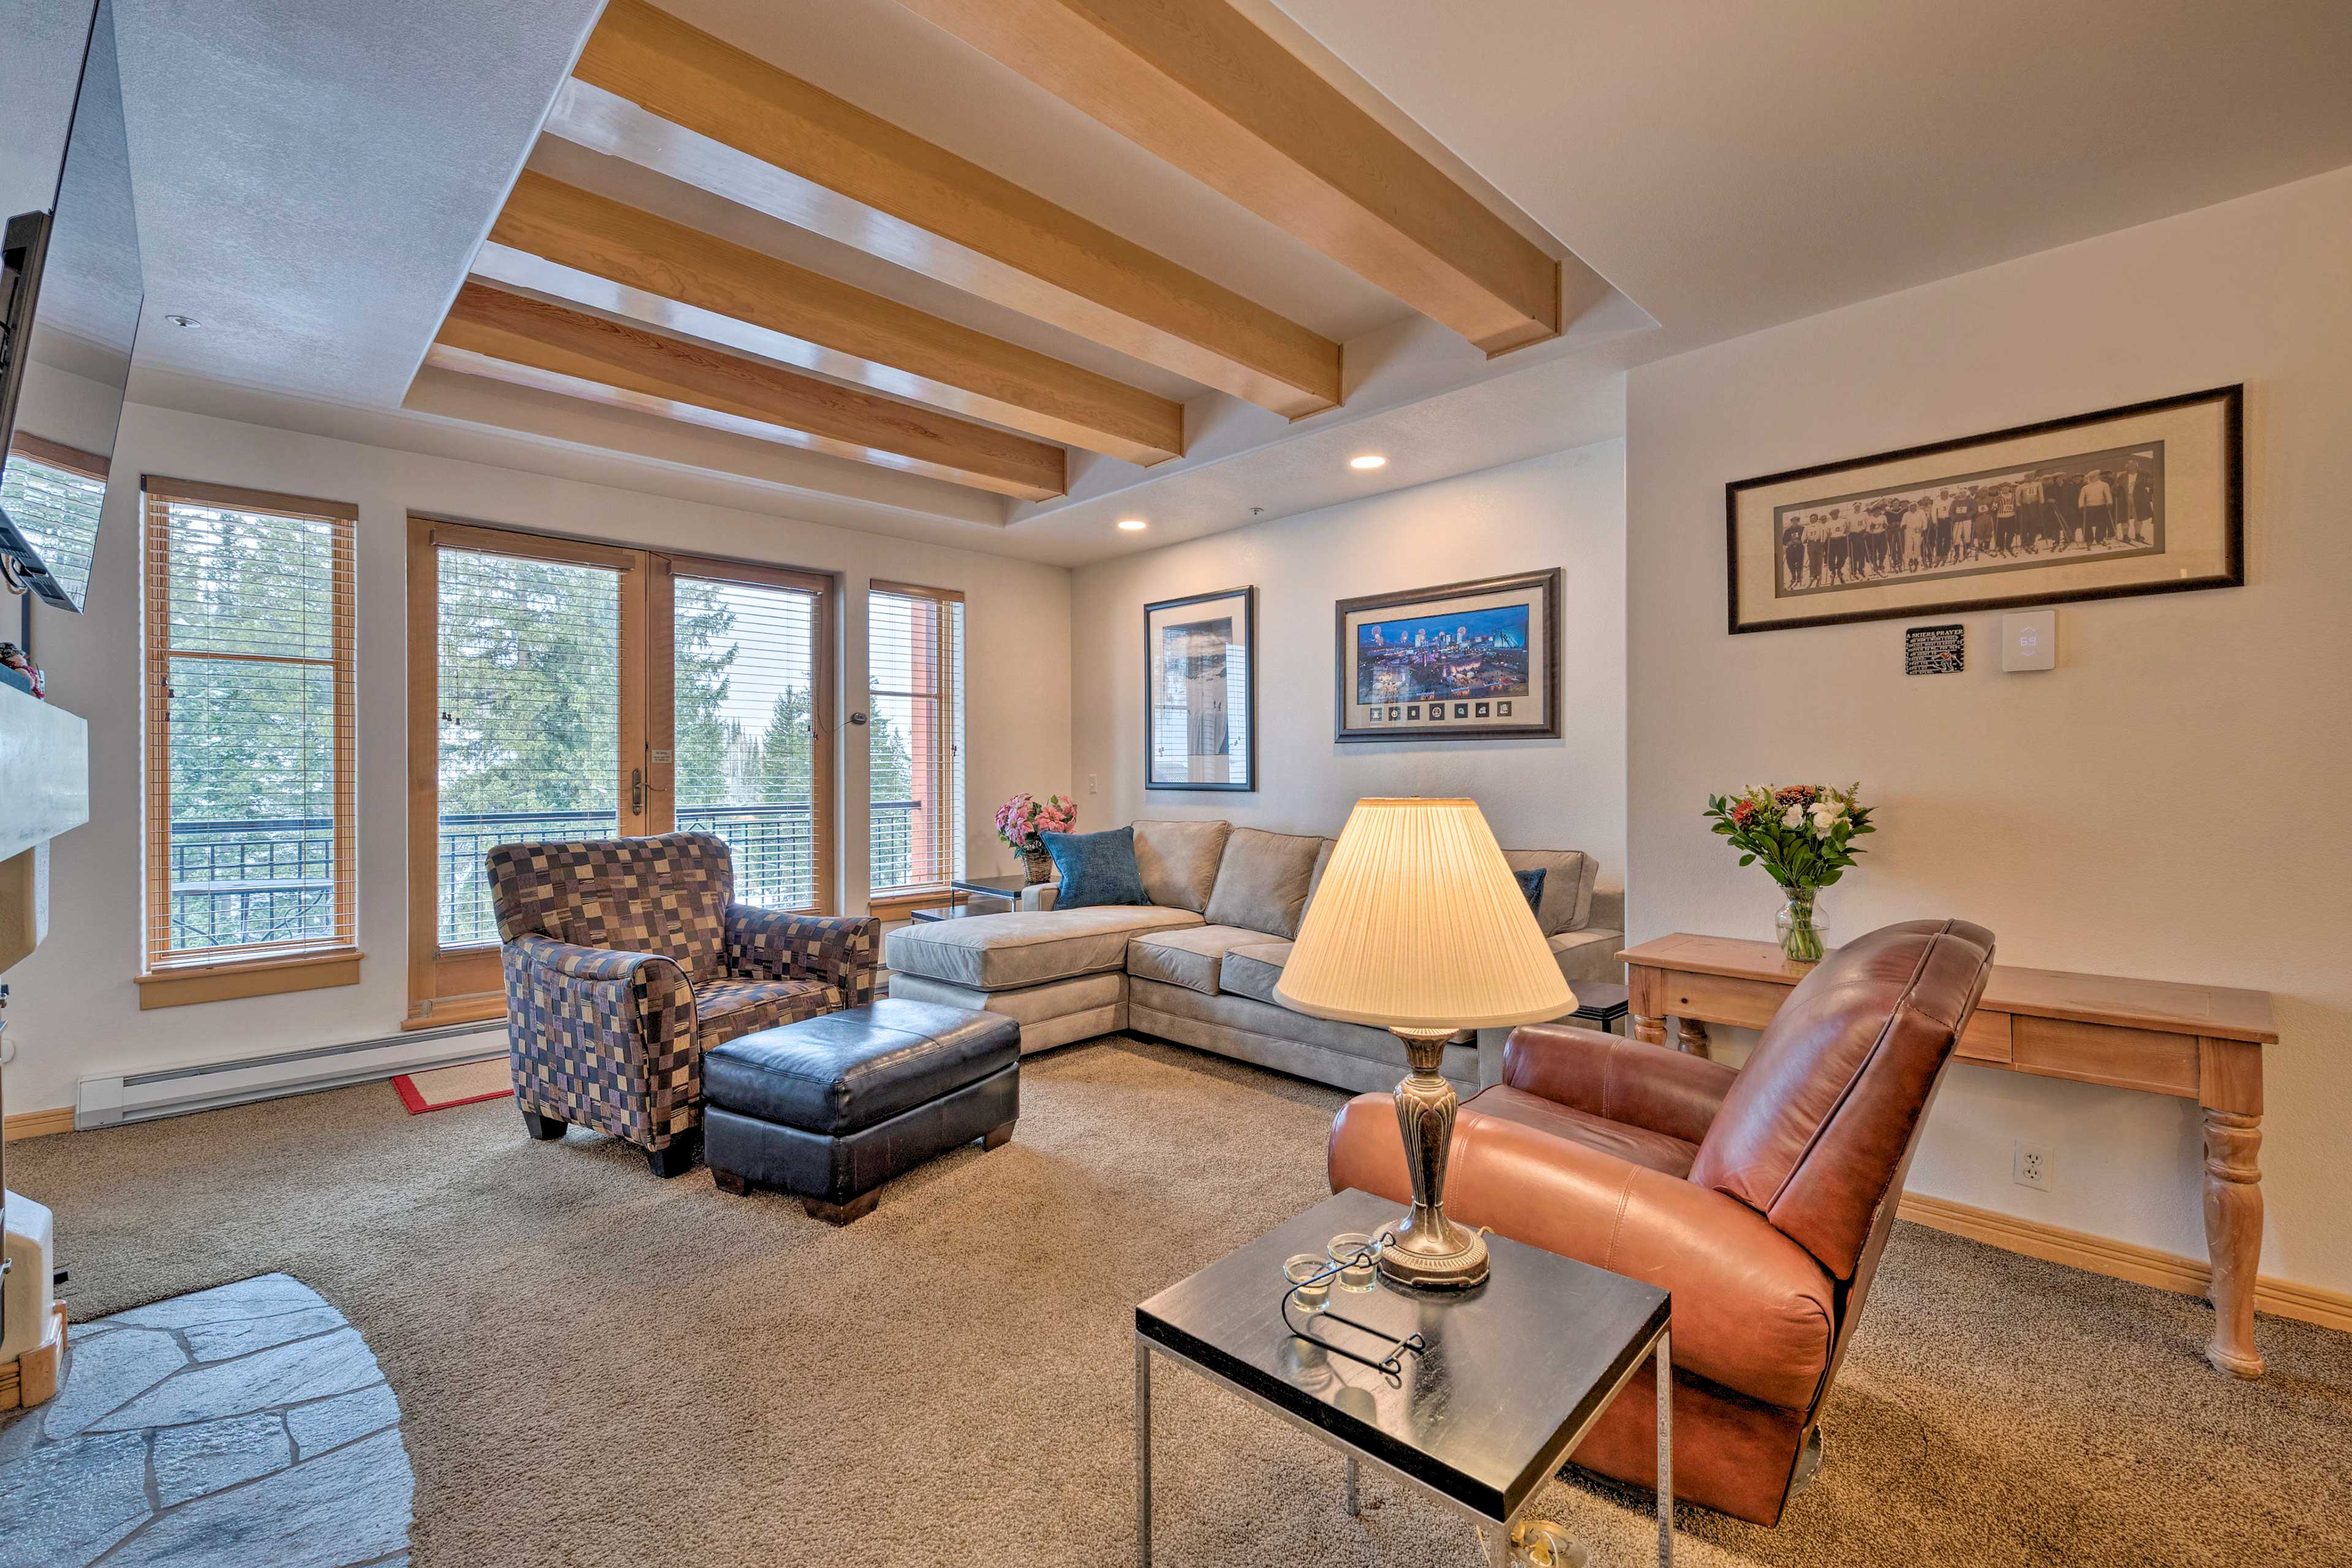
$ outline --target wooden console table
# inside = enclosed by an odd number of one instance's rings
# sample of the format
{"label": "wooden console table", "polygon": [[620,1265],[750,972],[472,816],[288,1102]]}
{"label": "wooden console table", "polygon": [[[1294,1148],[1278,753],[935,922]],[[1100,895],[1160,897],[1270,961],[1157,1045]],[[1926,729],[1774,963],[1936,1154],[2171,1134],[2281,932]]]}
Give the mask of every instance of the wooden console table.
{"label": "wooden console table", "polygon": [[[2258,1377],[2264,1369],[2252,1336],[2263,1210],[2258,1161],[2263,1108],[2262,1047],[2277,1040],[2269,993],[1995,965],[1979,1005],[1954,1054],[1978,1065],[2194,1100],[2202,1107],[2205,1149],[2203,1208],[2216,1325],[2205,1353],[2213,1365],[2242,1377]],[[1666,1018],[1678,1019],[1681,1048],[1705,1054],[1709,1024],[1761,1029],[1811,966],[1789,963],[1772,943],[1676,933],[1623,951],[1636,1038],[1664,1046]]]}

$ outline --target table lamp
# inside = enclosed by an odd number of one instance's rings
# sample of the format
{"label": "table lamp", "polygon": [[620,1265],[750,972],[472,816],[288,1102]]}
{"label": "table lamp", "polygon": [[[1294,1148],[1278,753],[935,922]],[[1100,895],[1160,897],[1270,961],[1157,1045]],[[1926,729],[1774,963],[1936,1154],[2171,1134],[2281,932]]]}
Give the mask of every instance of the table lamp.
{"label": "table lamp", "polygon": [[1339,839],[1276,988],[1286,1004],[1311,1015],[1385,1027],[1402,1039],[1411,1070],[1394,1092],[1413,1201],[1378,1260],[1383,1279],[1421,1289],[1467,1289],[1486,1281],[1489,1250],[1480,1233],[1447,1220],[1442,1204],[1457,1095],[1439,1068],[1444,1046],[1457,1030],[1556,1019],[1577,1005],[1501,848],[1474,800],[1360,799]]}

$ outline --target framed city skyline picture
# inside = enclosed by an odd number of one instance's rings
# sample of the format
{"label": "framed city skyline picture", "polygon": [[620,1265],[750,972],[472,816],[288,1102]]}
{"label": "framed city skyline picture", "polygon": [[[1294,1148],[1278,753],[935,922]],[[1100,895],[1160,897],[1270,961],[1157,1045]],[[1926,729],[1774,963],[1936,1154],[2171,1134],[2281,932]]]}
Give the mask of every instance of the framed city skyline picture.
{"label": "framed city skyline picture", "polygon": [[1253,792],[1256,786],[1255,658],[1255,589],[1251,586],[1146,605],[1146,789]]}
{"label": "framed city skyline picture", "polygon": [[1344,600],[1336,605],[1336,741],[1351,742],[1555,738],[1559,735],[1559,692],[1562,571],[1553,570]]}
{"label": "framed city skyline picture", "polygon": [[1728,630],[1739,633],[2242,584],[2242,386],[2234,385],[1727,484]]}

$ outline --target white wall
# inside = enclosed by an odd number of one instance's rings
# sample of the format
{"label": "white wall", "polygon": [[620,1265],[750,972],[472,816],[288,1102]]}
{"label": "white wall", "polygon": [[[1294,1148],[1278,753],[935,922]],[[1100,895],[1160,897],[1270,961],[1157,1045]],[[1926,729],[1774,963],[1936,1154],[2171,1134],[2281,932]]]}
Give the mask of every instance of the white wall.
{"label": "white wall", "polygon": [[[408,511],[832,572],[845,583],[842,716],[865,706],[865,584],[875,578],[961,589],[967,594],[967,844],[974,868],[1011,867],[988,826],[993,802],[1019,788],[1070,790],[1070,574],[1066,570],[529,473],[298,434],[133,404],[126,408],[86,616],[36,612],[37,658],[48,671],[51,700],[90,721],[92,823],[55,843],[50,935],[42,949],[11,973],[9,1108],[12,1114],[70,1105],[78,1079],[379,1037],[394,1030],[406,1012],[404,536]],[[143,472],[358,503],[359,940],[367,956],[359,986],[140,1012],[136,996],[141,904],[138,482]],[[864,748],[848,738],[840,747],[843,908],[863,910],[866,884]]]}
{"label": "white wall", "polygon": [[[2004,963],[2273,989],[2284,1039],[2267,1057],[2265,1273],[2323,1288],[2352,1289],[2352,1205],[2344,1201],[2352,1093],[2352,839],[2343,805],[2352,751],[2343,637],[2352,584],[2352,176],[2349,170],[1833,312],[1634,371],[1628,381],[1632,935],[1640,940],[1676,929],[1769,938],[1775,902],[1767,879],[1740,869],[1697,816],[1706,794],[1759,779],[1862,780],[1882,822],[1862,867],[1822,898],[1838,940],[1899,918],[1955,913],[1993,928]],[[1904,678],[1901,621],[1734,637],[1725,635],[1724,484],[1753,476],[2239,381],[2246,384],[2248,587],[2061,607],[2059,669],[2037,676],[1999,673],[1993,613],[1967,614],[1969,669],[1958,677]],[[1911,1184],[1917,1191],[2201,1258],[2197,1110],[2188,1102],[1959,1066],[1937,1107]],[[2055,1149],[2055,1190],[2045,1194],[2010,1182],[2013,1137]]]}
{"label": "white wall", "polygon": [[[1507,847],[1587,849],[1600,858],[1602,885],[1622,886],[1624,862],[1623,443],[1612,440],[1079,569],[1073,588],[1073,772],[1079,786],[1080,828],[1114,826],[1141,816],[1219,817],[1269,829],[1336,834],[1356,798],[1377,795],[1463,795],[1476,798]],[[1335,743],[1333,606],[1339,598],[1563,566],[1563,739],[1493,742]],[[1250,795],[1143,790],[1144,604],[1251,584],[1259,590],[1259,789]]]}

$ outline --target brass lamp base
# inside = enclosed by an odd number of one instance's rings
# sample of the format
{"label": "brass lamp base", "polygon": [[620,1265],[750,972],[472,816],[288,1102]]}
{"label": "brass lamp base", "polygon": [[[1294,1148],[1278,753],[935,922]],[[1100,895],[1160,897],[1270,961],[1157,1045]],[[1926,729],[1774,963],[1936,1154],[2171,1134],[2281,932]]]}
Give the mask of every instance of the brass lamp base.
{"label": "brass lamp base", "polygon": [[1390,1282],[1412,1289],[1442,1290],[1470,1289],[1486,1282],[1490,1273],[1488,1249],[1481,1233],[1452,1223],[1443,1213],[1442,1199],[1458,1096],[1440,1070],[1443,1051],[1452,1031],[1391,1029],[1404,1044],[1411,1072],[1393,1091],[1412,1194],[1412,1211],[1391,1227],[1392,1237],[1377,1260],[1379,1274]]}

